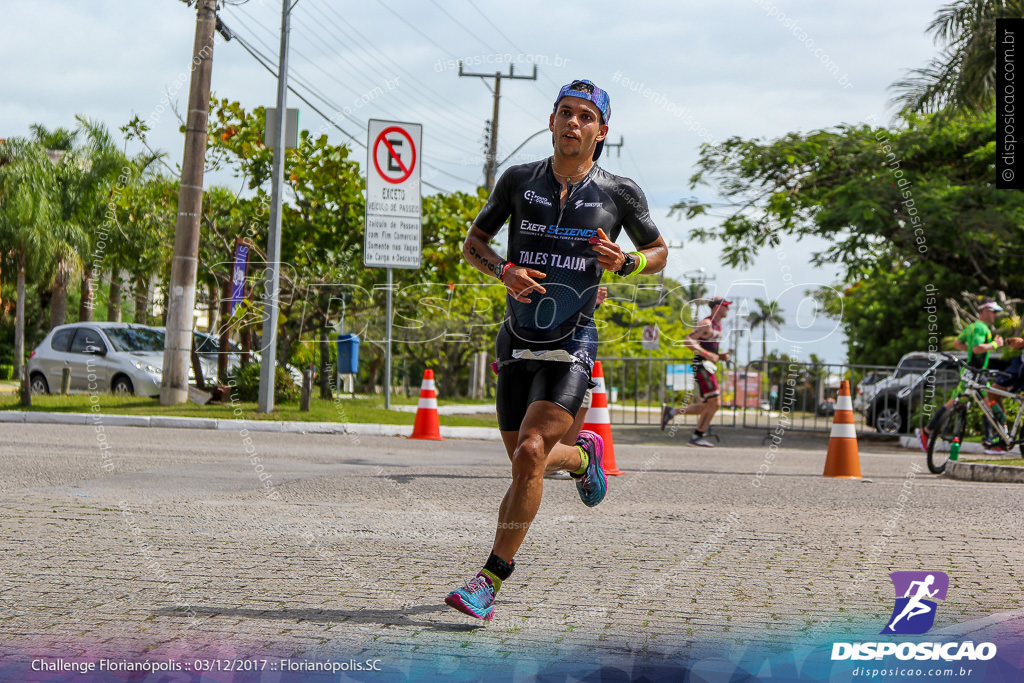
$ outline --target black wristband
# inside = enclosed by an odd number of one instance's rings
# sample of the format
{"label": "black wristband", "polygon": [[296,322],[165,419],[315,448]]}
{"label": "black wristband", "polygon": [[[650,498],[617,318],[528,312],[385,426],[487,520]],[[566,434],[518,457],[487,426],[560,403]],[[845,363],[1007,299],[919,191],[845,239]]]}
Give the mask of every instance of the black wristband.
{"label": "black wristband", "polygon": [[621,277],[625,277],[634,272],[639,262],[636,256],[631,253],[626,253],[624,264],[620,270],[616,271],[615,274]]}

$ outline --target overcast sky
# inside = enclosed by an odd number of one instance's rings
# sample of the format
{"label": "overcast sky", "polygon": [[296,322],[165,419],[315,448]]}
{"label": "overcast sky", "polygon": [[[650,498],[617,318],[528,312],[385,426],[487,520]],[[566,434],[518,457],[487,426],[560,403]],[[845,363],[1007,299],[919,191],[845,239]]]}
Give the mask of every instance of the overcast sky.
{"label": "overcast sky", "polygon": [[[528,0],[498,3],[485,0],[298,0],[293,12],[290,76],[293,85],[357,142],[291,95],[288,105],[300,108],[301,127],[326,131],[333,142],[353,144],[358,159],[365,160],[366,121],[373,118],[422,123],[423,180],[443,190],[471,190],[481,183],[485,121],[491,117],[492,95],[480,78],[459,77],[455,59],[464,59],[467,71],[530,74],[537,63],[538,80],[503,80],[498,158],[503,159],[532,134],[545,128],[558,87],[576,78],[589,78],[610,93],[612,106],[610,142],[625,141],[621,151],[606,149],[600,165],[640,182],[666,239],[685,243],[672,251],[667,274],[678,279],[703,267],[718,291],[782,298],[787,337],[771,345],[787,352],[792,341],[824,337],[835,323],[810,320],[811,307],[783,293],[836,282],[836,273],[807,266],[812,244],[788,242],[742,273],[719,266],[720,244],[698,245],[686,237],[692,224],[665,215],[670,204],[695,193],[688,186],[700,143],[736,136],[766,137],[891,117],[888,86],[909,68],[921,66],[938,51],[923,31],[938,7],[936,2],[718,0],[551,3]],[[28,134],[29,124],[73,127],[76,113],[104,122],[114,131],[136,114],[151,124],[153,142],[179,163],[184,143],[167,99],[185,109],[196,12],[178,0],[4,2],[0,115],[0,137]],[[212,85],[217,96],[239,100],[245,108],[274,104],[277,81],[236,42],[217,38]],[[250,0],[221,9],[223,22],[268,57],[276,70],[281,2]],[[801,357],[813,351],[835,363],[846,358],[841,334],[801,345]],[[542,134],[526,144],[509,164],[550,155],[550,137]],[[695,194],[712,199],[712,189],[699,187]],[[226,184],[229,177],[206,180]]]}

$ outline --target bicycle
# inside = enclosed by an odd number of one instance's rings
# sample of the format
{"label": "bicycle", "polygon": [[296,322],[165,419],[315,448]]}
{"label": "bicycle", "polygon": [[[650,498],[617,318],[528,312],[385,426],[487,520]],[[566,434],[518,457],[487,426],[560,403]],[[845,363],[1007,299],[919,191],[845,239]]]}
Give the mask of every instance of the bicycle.
{"label": "bicycle", "polygon": [[[992,387],[989,382],[1001,373],[997,371],[972,368],[964,361],[950,354],[941,354],[947,359],[952,360],[961,366],[961,383],[954,396],[955,404],[941,418],[930,438],[927,453],[928,469],[935,474],[942,474],[949,460],[957,461],[967,428],[968,410],[972,401],[981,411],[984,422],[988,424],[1006,447],[1008,451],[1017,445],[1024,457],[1024,435],[1021,430],[1024,425],[1024,410],[1018,410],[1012,426],[1008,429],[996,419],[986,400],[987,393],[1016,400],[1019,404],[1024,402],[1024,393],[1014,393]],[[948,452],[940,451],[935,447],[940,440],[950,443]],[[939,365],[940,361],[927,371],[931,372]]]}

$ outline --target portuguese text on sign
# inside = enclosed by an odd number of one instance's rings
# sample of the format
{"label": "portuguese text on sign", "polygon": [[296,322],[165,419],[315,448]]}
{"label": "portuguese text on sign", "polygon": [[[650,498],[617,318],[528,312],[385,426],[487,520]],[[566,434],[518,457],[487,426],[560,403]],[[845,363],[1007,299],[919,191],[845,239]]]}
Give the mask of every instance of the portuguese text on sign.
{"label": "portuguese text on sign", "polygon": [[420,268],[422,247],[421,222],[422,210],[420,180],[422,125],[418,124],[371,120],[368,124],[366,222],[364,249],[364,264],[369,267],[402,268]]}

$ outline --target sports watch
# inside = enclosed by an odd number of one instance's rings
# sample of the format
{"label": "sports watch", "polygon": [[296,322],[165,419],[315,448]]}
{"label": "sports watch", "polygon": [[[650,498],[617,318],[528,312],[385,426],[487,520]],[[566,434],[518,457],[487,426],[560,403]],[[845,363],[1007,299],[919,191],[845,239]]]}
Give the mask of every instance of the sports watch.
{"label": "sports watch", "polygon": [[638,258],[632,253],[630,252],[625,254],[624,266],[614,273],[621,277],[625,277],[633,273],[636,268],[638,263]]}

